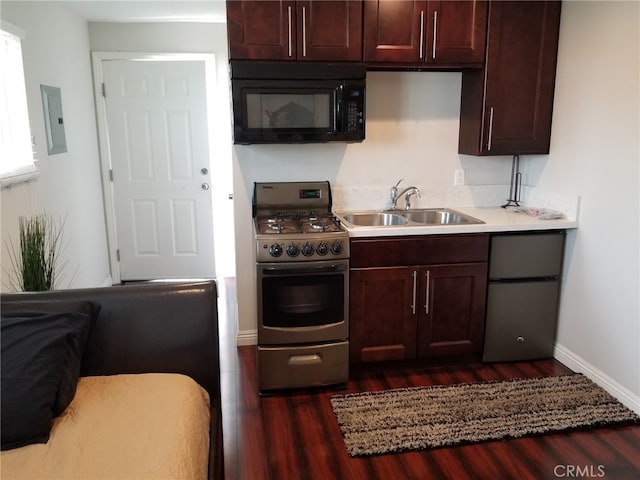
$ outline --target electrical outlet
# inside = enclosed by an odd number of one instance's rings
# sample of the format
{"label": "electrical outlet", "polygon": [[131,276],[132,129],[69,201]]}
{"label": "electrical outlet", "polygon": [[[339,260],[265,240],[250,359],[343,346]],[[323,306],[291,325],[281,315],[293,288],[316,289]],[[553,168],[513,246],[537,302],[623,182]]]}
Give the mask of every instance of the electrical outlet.
{"label": "electrical outlet", "polygon": [[455,170],[454,179],[454,185],[456,186],[465,185],[465,170],[463,169],[457,169]]}

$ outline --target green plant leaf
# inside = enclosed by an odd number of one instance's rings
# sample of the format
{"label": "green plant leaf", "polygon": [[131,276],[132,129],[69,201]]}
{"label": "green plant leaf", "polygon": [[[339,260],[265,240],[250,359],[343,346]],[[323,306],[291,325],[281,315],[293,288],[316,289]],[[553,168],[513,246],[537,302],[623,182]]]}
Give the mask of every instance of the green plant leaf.
{"label": "green plant leaf", "polygon": [[29,291],[41,291],[54,289],[60,273],[59,258],[64,222],[57,222],[50,214],[40,213],[28,218],[19,217],[19,243],[17,249],[10,238],[8,245],[11,266],[13,270],[11,281],[16,290]]}

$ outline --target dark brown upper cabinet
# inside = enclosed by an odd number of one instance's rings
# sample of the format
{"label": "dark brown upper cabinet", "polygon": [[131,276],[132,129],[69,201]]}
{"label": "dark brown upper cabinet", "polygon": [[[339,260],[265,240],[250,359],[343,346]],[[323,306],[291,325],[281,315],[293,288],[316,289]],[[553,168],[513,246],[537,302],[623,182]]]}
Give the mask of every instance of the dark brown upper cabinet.
{"label": "dark brown upper cabinet", "polygon": [[396,68],[404,66],[408,68],[423,67],[482,67],[485,54],[488,2],[479,0],[441,1],[391,0],[364,0],[364,59],[369,67]]}
{"label": "dark brown upper cabinet", "polygon": [[486,64],[481,71],[463,71],[459,142],[459,153],[478,155],[548,154],[549,152],[561,6],[559,1],[491,1],[489,11]]}
{"label": "dark brown upper cabinet", "polygon": [[358,0],[263,1],[243,0],[228,0],[226,5],[227,11],[227,26],[229,46],[229,59],[234,60],[280,60],[303,61],[362,61],[362,2]]}

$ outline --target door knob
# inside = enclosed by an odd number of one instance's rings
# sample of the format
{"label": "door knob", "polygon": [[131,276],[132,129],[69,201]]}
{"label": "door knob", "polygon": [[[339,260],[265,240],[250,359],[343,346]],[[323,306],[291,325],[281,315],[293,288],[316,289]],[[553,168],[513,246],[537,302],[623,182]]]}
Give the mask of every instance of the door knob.
{"label": "door knob", "polygon": [[206,168],[202,168],[200,171],[202,175],[207,175],[208,173],[208,169]]}
{"label": "door knob", "polygon": [[209,190],[210,187],[208,183],[202,183],[201,185],[201,189],[205,191]]}

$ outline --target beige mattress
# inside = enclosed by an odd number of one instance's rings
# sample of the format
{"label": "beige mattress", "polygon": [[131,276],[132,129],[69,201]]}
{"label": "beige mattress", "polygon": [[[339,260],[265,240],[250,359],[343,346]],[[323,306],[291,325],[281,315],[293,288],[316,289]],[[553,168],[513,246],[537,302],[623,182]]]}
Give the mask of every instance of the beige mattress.
{"label": "beige mattress", "polygon": [[4,480],[17,478],[42,479],[202,479],[207,477],[209,447],[209,426],[210,422],[209,399],[207,392],[189,377],[176,374],[142,374],[89,377],[80,378],[74,399],[61,416],[54,420],[48,444],[38,444],[1,452],[0,477]]}

